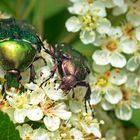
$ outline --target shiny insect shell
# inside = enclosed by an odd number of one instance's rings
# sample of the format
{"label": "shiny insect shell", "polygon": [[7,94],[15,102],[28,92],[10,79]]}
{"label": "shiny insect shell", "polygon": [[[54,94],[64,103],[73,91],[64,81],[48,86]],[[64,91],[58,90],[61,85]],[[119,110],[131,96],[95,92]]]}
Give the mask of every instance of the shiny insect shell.
{"label": "shiny insect shell", "polygon": [[1,19],[0,22],[0,65],[6,73],[5,76],[5,81],[6,81],[3,88],[10,89],[11,87],[18,88],[19,88],[20,84],[19,82],[21,78],[20,73],[21,72],[25,71],[26,69],[30,67],[30,81],[33,81],[35,77],[34,71],[32,63],[35,59],[37,55],[40,51],[43,44],[37,35],[33,27],[25,22],[17,20],[14,19],[14,18],[11,18],[7,19]]}
{"label": "shiny insect shell", "polygon": [[85,59],[83,55],[79,52],[72,48],[70,45],[66,44],[58,44],[53,47],[50,47],[50,49],[45,49],[46,53],[50,54],[54,60],[55,64],[51,71],[51,74],[48,79],[45,80],[41,85],[41,86],[45,83],[51,78],[53,77],[57,69],[61,79],[61,82],[59,88],[63,90],[63,91],[67,93],[71,90],[72,90],[77,86],[82,86],[87,87],[87,90],[84,97],[85,104],[85,108],[87,112],[87,102],[89,105],[91,109],[90,100],[91,91],[89,83],[85,80],[87,75],[90,73],[90,72],[85,62]]}

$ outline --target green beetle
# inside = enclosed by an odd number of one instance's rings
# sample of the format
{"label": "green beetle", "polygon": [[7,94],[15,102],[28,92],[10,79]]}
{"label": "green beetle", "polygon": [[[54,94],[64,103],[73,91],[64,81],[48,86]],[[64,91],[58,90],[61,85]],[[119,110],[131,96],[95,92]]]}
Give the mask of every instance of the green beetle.
{"label": "green beetle", "polygon": [[22,21],[16,20],[14,18],[11,18],[7,19],[1,19],[0,22],[0,64],[1,66],[6,72],[5,76],[6,84],[4,84],[4,89],[9,89],[12,87],[18,89],[20,85],[19,81],[21,80],[20,72],[22,72],[29,68],[30,66],[30,81],[34,81],[35,75],[34,69],[32,64],[35,59],[36,59],[37,55],[40,51],[43,44],[42,42],[36,33],[34,29],[31,25],[26,23]]}

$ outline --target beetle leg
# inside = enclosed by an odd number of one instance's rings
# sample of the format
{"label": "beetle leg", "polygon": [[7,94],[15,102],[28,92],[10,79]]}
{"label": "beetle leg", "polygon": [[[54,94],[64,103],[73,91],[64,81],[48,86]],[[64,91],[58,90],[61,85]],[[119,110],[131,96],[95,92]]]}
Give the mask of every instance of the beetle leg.
{"label": "beetle leg", "polygon": [[91,103],[90,105],[90,101],[91,89],[89,83],[88,83],[85,81],[79,81],[81,82],[76,82],[78,83],[74,86],[80,86],[87,87],[87,89],[86,93],[84,97],[85,110],[87,113],[87,101],[88,103],[89,106],[93,117],[96,116],[93,114],[95,114],[93,109],[92,108]]}
{"label": "beetle leg", "polygon": [[30,75],[29,84],[31,82],[36,83],[34,82],[36,74],[35,71],[33,64],[31,64],[30,67]]}
{"label": "beetle leg", "polygon": [[75,98],[75,95],[74,88],[72,89],[73,95],[72,93],[72,98]]}
{"label": "beetle leg", "polygon": [[5,81],[4,84],[3,83],[1,93],[4,98],[6,97],[5,90]]}
{"label": "beetle leg", "polygon": [[40,84],[40,87],[43,87],[41,86],[54,76],[55,73],[57,68],[57,64],[56,62],[51,71],[51,72],[50,76],[44,81]]}

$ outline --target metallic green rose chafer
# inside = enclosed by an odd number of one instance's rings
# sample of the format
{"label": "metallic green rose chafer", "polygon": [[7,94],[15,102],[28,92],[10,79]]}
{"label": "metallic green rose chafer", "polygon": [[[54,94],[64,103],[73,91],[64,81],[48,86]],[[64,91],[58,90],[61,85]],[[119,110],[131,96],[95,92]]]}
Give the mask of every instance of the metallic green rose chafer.
{"label": "metallic green rose chafer", "polygon": [[39,37],[37,35],[33,27],[30,25],[22,21],[15,20],[14,18],[11,18],[7,19],[1,19],[0,22],[0,64],[6,73],[5,77],[6,83],[3,88],[9,89],[12,87],[16,88],[17,90],[19,87],[19,82],[21,78],[20,73],[21,72],[25,71],[26,69],[30,67],[30,81],[33,81],[35,76],[35,74],[34,69],[32,64],[35,59],[36,59],[37,55],[40,51],[43,44]]}

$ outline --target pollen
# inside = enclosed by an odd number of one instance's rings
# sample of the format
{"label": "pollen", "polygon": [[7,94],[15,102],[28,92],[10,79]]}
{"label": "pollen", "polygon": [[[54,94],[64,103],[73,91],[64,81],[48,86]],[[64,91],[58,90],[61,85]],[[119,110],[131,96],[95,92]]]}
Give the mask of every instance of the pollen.
{"label": "pollen", "polygon": [[105,48],[106,46],[106,49],[112,52],[116,50],[118,47],[117,48],[117,44],[116,40],[108,40],[106,43]]}
{"label": "pollen", "polygon": [[93,16],[89,11],[88,13],[81,17],[82,23],[82,29],[85,30],[89,30],[97,28],[96,27],[96,22],[98,18],[97,16]]}
{"label": "pollen", "polygon": [[97,81],[97,85],[101,87],[106,87],[108,83],[108,81],[106,77],[100,77]]}
{"label": "pollen", "polygon": [[123,29],[123,33],[130,39],[134,39],[135,37],[135,30],[134,26],[128,23],[129,24],[124,25]]}

